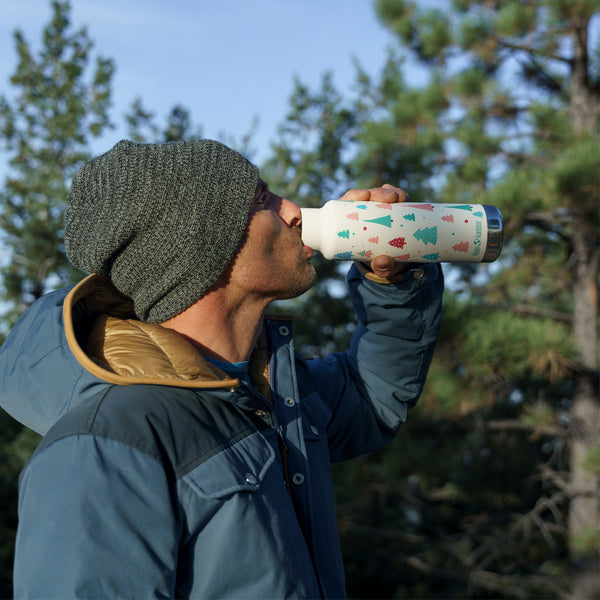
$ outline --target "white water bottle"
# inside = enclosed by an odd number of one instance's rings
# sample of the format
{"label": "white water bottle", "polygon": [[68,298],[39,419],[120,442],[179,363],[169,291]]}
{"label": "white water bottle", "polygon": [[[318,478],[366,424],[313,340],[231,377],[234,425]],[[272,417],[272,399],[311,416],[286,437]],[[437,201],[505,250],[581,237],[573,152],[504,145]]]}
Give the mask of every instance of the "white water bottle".
{"label": "white water bottle", "polygon": [[325,258],[344,260],[368,260],[380,254],[388,255],[399,261],[412,262],[492,262],[500,256],[503,240],[503,226],[500,211],[494,206],[457,204],[394,203],[358,202],[333,200],[318,209],[302,208],[302,237],[303,243],[320,252]]}

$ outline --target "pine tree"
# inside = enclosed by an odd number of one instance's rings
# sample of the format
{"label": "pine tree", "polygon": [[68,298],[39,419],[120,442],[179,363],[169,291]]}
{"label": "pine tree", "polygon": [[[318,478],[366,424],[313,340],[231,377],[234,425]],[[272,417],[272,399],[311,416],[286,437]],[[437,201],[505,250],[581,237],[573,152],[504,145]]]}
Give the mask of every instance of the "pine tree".
{"label": "pine tree", "polygon": [[[1,267],[3,300],[10,308],[3,318],[0,338],[28,306],[45,292],[81,278],[82,274],[67,262],[62,241],[63,213],[70,181],[82,164],[91,158],[90,142],[112,126],[109,116],[111,88],[114,68],[112,60],[99,57],[92,61],[93,45],[85,28],[74,31],[70,22],[70,4],[53,0],[51,19],[44,29],[41,50],[36,56],[20,31],[15,32],[18,65],[11,79],[15,94],[0,96],[0,150],[9,155],[9,173],[0,192],[0,240],[9,255],[9,261]],[[0,597],[10,597],[12,589],[12,563],[17,520],[17,484],[19,472],[39,441],[39,436],[21,426],[0,410],[0,475],[3,483],[0,495]],[[168,114],[163,127],[156,124],[154,114],[143,107],[142,99],[136,99],[126,117],[129,138],[140,142],[162,142],[203,137],[201,128],[193,126],[190,112],[182,105],[175,105]],[[244,153],[252,143],[253,127],[239,140],[231,138],[226,141]]]}
{"label": "pine tree", "polygon": [[[435,595],[436,582],[444,581],[445,594],[462,587],[472,596],[528,597],[559,594],[567,580],[564,557],[571,559],[571,598],[598,595],[598,335],[598,197],[599,193],[598,122],[600,113],[598,48],[590,48],[590,29],[598,14],[597,4],[586,0],[483,2],[467,0],[439,3],[435,9],[402,0],[378,0],[375,5],[381,21],[396,35],[398,43],[379,82],[364,81],[365,110],[371,112],[358,133],[359,151],[353,167],[371,182],[404,181],[413,198],[430,201],[497,205],[504,212],[507,242],[502,260],[491,268],[468,265],[446,269],[453,284],[447,294],[443,335],[425,395],[413,419],[413,432],[420,431],[421,441],[410,434],[396,442],[406,457],[408,441],[431,454],[414,456],[413,473],[404,489],[386,490],[388,500],[401,497],[416,509],[410,520],[400,519],[402,531],[437,518],[433,544],[423,543],[404,559],[431,579],[423,594]],[[424,85],[411,87],[401,54],[417,59],[430,76]],[[449,451],[469,461],[453,464]],[[454,516],[451,522],[442,519],[443,509]],[[442,511],[436,499],[447,498]],[[527,535],[527,550],[519,543]]]}
{"label": "pine tree", "polygon": [[202,128],[193,126],[189,110],[183,106],[178,104],[172,107],[167,117],[165,126],[162,130],[156,123],[156,114],[144,108],[142,99],[138,97],[132,103],[128,112],[125,116],[127,127],[128,139],[141,143],[157,143],[175,141],[187,139],[200,139],[202,135]]}
{"label": "pine tree", "polygon": [[[451,284],[446,296],[444,329],[425,394],[391,449],[363,461],[336,467],[336,489],[350,594],[359,597],[521,597],[592,597],[597,587],[598,517],[597,286],[598,272],[598,49],[589,48],[587,40],[596,5],[586,1],[502,2],[447,1],[434,11],[403,0],[379,0],[375,5],[382,22],[396,34],[399,43],[377,81],[358,68],[359,96],[351,103],[340,98],[327,80],[327,95],[297,87],[289,122],[273,159],[293,191],[308,189],[308,181],[349,183],[348,187],[397,183],[410,192],[413,199],[464,205],[483,203],[499,206],[505,216],[506,242],[502,260],[489,267],[466,264],[445,268]],[[312,325],[299,347],[309,353],[318,346],[318,322],[328,323],[327,336],[334,340],[348,314],[336,323],[330,316],[345,298],[331,298],[327,282],[303,306]],[[406,68],[405,53],[420,61],[429,78],[422,86],[411,85],[412,72]],[[327,144],[332,127],[319,131],[319,124],[332,122],[343,113],[345,129],[334,137],[338,145]],[[312,203],[324,196],[316,185]],[[329,262],[326,267],[335,279],[336,267]]]}
{"label": "pine tree", "polygon": [[11,304],[13,318],[56,283],[70,281],[74,271],[65,258],[61,237],[63,212],[70,180],[78,168],[90,157],[89,142],[110,126],[108,111],[110,103],[111,83],[114,68],[111,60],[97,57],[92,65],[92,44],[85,29],[73,31],[70,25],[69,3],[53,1],[51,20],[44,29],[42,48],[36,56],[20,31],[15,32],[18,65],[10,81],[15,92],[14,98],[0,96],[0,138],[6,151],[11,155],[9,173],[0,194],[2,242],[9,253],[9,263],[2,266],[1,275],[5,301]]}
{"label": "pine tree", "polygon": [[[66,261],[62,241],[62,222],[69,181],[79,167],[90,157],[89,143],[110,125],[108,116],[113,68],[112,61],[99,57],[92,63],[92,44],[85,29],[74,31],[70,26],[68,2],[55,2],[51,4],[52,16],[44,30],[41,49],[36,56],[20,31],[14,35],[18,64],[11,80],[14,96],[0,95],[0,149],[10,156],[8,175],[0,191],[0,240],[9,258],[1,267],[3,301],[8,307],[2,326],[3,334],[27,306],[48,290],[82,276]],[[0,412],[0,475],[2,479],[0,498],[0,597],[12,597],[12,562],[17,516],[17,475],[40,439],[37,435],[16,423],[5,412]]]}

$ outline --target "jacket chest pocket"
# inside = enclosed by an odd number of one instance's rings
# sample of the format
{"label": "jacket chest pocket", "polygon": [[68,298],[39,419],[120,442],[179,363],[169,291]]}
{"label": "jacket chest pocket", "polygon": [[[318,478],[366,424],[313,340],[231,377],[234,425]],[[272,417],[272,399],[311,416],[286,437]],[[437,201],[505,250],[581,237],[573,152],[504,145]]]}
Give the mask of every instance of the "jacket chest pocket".
{"label": "jacket chest pocket", "polygon": [[306,449],[307,457],[311,470],[320,469],[324,469],[328,474],[330,467],[330,460],[327,433],[327,426],[330,415],[330,411],[317,393],[312,393],[301,399],[302,413],[302,432]]}
{"label": "jacket chest pocket", "polygon": [[261,488],[269,469],[275,461],[275,452],[263,434],[259,432],[254,432],[241,440],[215,452],[212,456],[205,459],[182,478],[200,496],[207,499],[220,499],[239,492],[255,492]]}

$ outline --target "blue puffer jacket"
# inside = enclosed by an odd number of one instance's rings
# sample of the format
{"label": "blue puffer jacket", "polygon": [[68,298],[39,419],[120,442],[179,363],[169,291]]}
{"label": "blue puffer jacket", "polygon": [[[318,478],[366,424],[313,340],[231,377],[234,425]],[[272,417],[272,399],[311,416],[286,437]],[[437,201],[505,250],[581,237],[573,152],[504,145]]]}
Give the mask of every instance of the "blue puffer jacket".
{"label": "blue puffer jacket", "polygon": [[330,464],[381,448],[391,439],[420,394],[438,334],[443,280],[438,264],[409,271],[402,282],[385,285],[367,280],[354,265],[349,272],[349,287],[359,320],[350,351],[307,361],[293,352],[290,320],[267,320],[251,367],[253,385],[234,380],[210,365],[180,336],[161,327],[135,321],[126,302],[106,280],[92,275],[73,288],[48,294],[25,313],[0,350],[0,402],[17,420],[46,435],[21,475],[15,569],[15,597],[46,598],[343,598],[346,592],[334,510]]}

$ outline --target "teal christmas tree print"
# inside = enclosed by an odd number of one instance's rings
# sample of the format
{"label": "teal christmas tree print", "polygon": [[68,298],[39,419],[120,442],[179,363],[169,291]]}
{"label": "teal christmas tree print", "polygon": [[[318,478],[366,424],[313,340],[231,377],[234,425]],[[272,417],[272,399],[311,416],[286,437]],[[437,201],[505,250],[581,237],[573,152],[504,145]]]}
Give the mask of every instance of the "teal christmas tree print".
{"label": "teal christmas tree print", "polygon": [[423,242],[425,245],[430,244],[435,245],[437,242],[437,225],[432,227],[428,227],[418,230],[414,233],[414,237],[419,240]]}
{"label": "teal christmas tree print", "polygon": [[391,227],[392,223],[392,219],[390,215],[385,216],[372,219],[365,219],[365,222],[373,223],[385,226],[387,227]]}

